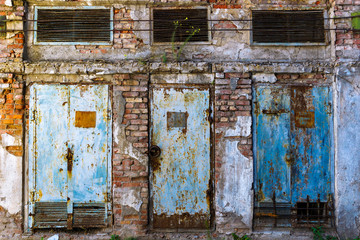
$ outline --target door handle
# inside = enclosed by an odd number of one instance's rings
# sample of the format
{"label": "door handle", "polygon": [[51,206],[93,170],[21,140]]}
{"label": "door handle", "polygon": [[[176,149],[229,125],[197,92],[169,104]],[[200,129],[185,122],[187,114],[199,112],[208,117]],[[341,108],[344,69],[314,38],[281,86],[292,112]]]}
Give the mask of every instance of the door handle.
{"label": "door handle", "polygon": [[161,150],[158,146],[154,145],[150,147],[149,152],[150,157],[156,158],[154,157],[159,157],[161,153]]}

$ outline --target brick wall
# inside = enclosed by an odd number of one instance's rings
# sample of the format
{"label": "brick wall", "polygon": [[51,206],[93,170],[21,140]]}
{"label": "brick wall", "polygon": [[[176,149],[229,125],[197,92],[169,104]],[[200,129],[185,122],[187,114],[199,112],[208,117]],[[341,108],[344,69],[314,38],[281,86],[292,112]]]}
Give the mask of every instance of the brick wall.
{"label": "brick wall", "polygon": [[23,45],[24,39],[24,35],[22,32],[22,17],[24,14],[24,6],[5,6],[5,0],[0,0],[0,16],[6,16],[6,37],[0,37],[0,62],[18,62],[22,61]]}
{"label": "brick wall", "polygon": [[81,53],[86,54],[90,53],[95,54],[103,54],[107,53],[111,49],[129,49],[134,51],[138,48],[143,45],[143,41],[141,39],[137,38],[135,34],[132,30],[134,27],[134,22],[130,14],[131,10],[124,8],[114,8],[114,20],[113,25],[114,23],[113,40],[113,45],[75,45],[76,49]]}
{"label": "brick wall", "polygon": [[[23,118],[25,105],[24,103],[23,84],[21,81],[21,76],[16,78],[13,74],[1,74],[2,78],[0,78],[0,114],[1,118],[0,125],[0,135],[6,133],[13,136],[17,139],[22,139],[23,129]],[[6,150],[12,154],[16,156],[22,156],[22,149],[23,151],[21,144],[16,146],[6,146]]]}
{"label": "brick wall", "polygon": [[[251,116],[251,81],[249,73],[221,73],[216,75],[215,112],[215,124],[216,132],[222,134],[224,129],[234,128],[238,116]],[[240,144],[240,149],[245,157],[252,156],[251,145],[251,135]],[[216,140],[220,140],[218,135]]]}
{"label": "brick wall", "polygon": [[[360,0],[336,0],[335,11],[335,17],[340,19],[335,19],[336,31],[336,43],[335,41],[336,49],[336,57],[339,59],[349,59],[351,58],[355,60],[359,59],[360,51],[360,30],[356,31],[352,31],[352,22],[350,17],[352,13],[356,12],[360,12]],[[346,30],[340,30],[344,28]]]}
{"label": "brick wall", "polygon": [[[215,81],[216,85],[215,96],[215,128],[216,134],[215,143],[217,147],[223,140],[225,129],[235,128],[238,116],[251,116],[251,81],[249,73],[217,73]],[[239,137],[240,143],[238,146],[241,153],[246,157],[252,157],[252,135],[245,137]],[[222,161],[223,163],[222,155],[223,151],[218,147],[215,148],[215,178],[216,184],[219,179],[220,175],[224,173],[221,172]]]}
{"label": "brick wall", "polygon": [[[120,91],[124,100],[124,110],[122,118],[114,115],[114,124],[121,124],[125,130],[125,140],[128,144],[127,148],[140,154],[146,161],[141,162],[140,159],[135,159],[128,154],[124,154],[123,149],[115,144],[113,158],[113,185],[114,197],[113,201],[114,211],[114,227],[119,230],[119,234],[127,234],[126,230],[132,232],[132,236],[144,235],[148,222],[148,170],[147,161],[148,139],[148,75],[144,74],[119,74],[114,77],[119,85],[113,87],[115,91]],[[139,202],[140,208],[135,210],[129,207],[124,204],[124,195],[128,197],[130,191],[132,195],[137,198]]]}

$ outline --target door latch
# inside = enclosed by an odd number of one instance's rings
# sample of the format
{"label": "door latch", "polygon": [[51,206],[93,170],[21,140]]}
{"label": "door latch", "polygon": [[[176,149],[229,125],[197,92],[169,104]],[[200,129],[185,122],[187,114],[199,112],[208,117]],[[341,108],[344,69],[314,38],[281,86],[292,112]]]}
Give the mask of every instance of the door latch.
{"label": "door latch", "polygon": [[150,147],[149,152],[150,157],[156,158],[154,157],[159,157],[161,153],[161,150],[158,146],[154,145]]}

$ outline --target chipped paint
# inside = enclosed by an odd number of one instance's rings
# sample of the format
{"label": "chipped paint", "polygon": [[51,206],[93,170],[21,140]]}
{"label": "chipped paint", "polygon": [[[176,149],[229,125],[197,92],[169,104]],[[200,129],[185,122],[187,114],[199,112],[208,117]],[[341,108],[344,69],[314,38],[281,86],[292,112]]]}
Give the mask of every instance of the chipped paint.
{"label": "chipped paint", "polygon": [[[158,228],[198,228],[203,229],[210,225],[210,200],[211,194],[209,189],[210,179],[210,126],[209,119],[210,97],[209,89],[173,88],[154,88],[152,91],[152,97],[151,114],[152,118],[151,135],[151,145],[158,146],[161,150],[160,156],[151,158],[152,172],[152,183],[151,194],[153,221],[153,227]],[[177,120],[182,123],[177,125],[169,123],[168,115],[175,116],[174,111],[177,117],[184,116],[185,121]]]}
{"label": "chipped paint", "polygon": [[[256,123],[254,130],[256,137],[255,145],[256,153],[255,188],[258,202],[271,202],[274,194],[277,202],[288,203],[293,206],[298,202],[305,202],[308,196],[311,202],[316,202],[318,198],[323,202],[328,201],[328,195],[333,193],[331,172],[333,161],[331,148],[332,144],[331,130],[332,126],[331,108],[332,100],[332,93],[330,88],[325,86],[320,87],[298,86],[291,87],[277,86],[257,86],[255,92],[254,119]],[[296,117],[297,112],[304,113],[310,112],[313,119],[306,120],[304,124],[299,126]]]}
{"label": "chipped paint", "polygon": [[[29,170],[30,205],[30,212],[35,210],[35,214],[31,215],[29,221],[30,227],[45,228],[52,224],[47,218],[49,209],[59,209],[59,213],[67,214],[67,225],[60,221],[57,227],[66,227],[70,230],[73,226],[88,226],[88,218],[86,214],[87,208],[91,214],[99,214],[100,223],[95,221],[92,225],[104,225],[105,214],[104,207],[108,203],[107,194],[110,188],[111,177],[109,177],[111,148],[109,144],[111,140],[111,118],[108,112],[109,108],[108,85],[33,85],[30,90],[30,110],[31,114],[29,140],[30,149],[29,158]],[[79,115],[76,119],[76,112],[90,112],[90,128],[88,123],[79,125]],[[98,204],[96,211],[92,208],[92,204]],[[67,210],[62,207],[66,202]],[[81,116],[89,117],[85,114]]]}

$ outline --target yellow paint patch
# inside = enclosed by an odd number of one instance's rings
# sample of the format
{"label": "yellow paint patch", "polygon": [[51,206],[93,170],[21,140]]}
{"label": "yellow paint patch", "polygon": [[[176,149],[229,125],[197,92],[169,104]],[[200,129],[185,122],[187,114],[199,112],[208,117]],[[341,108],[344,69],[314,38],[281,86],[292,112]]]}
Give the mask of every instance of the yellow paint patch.
{"label": "yellow paint patch", "polygon": [[76,111],[75,116],[75,127],[84,128],[94,128],[96,125],[96,112],[92,111]]}

